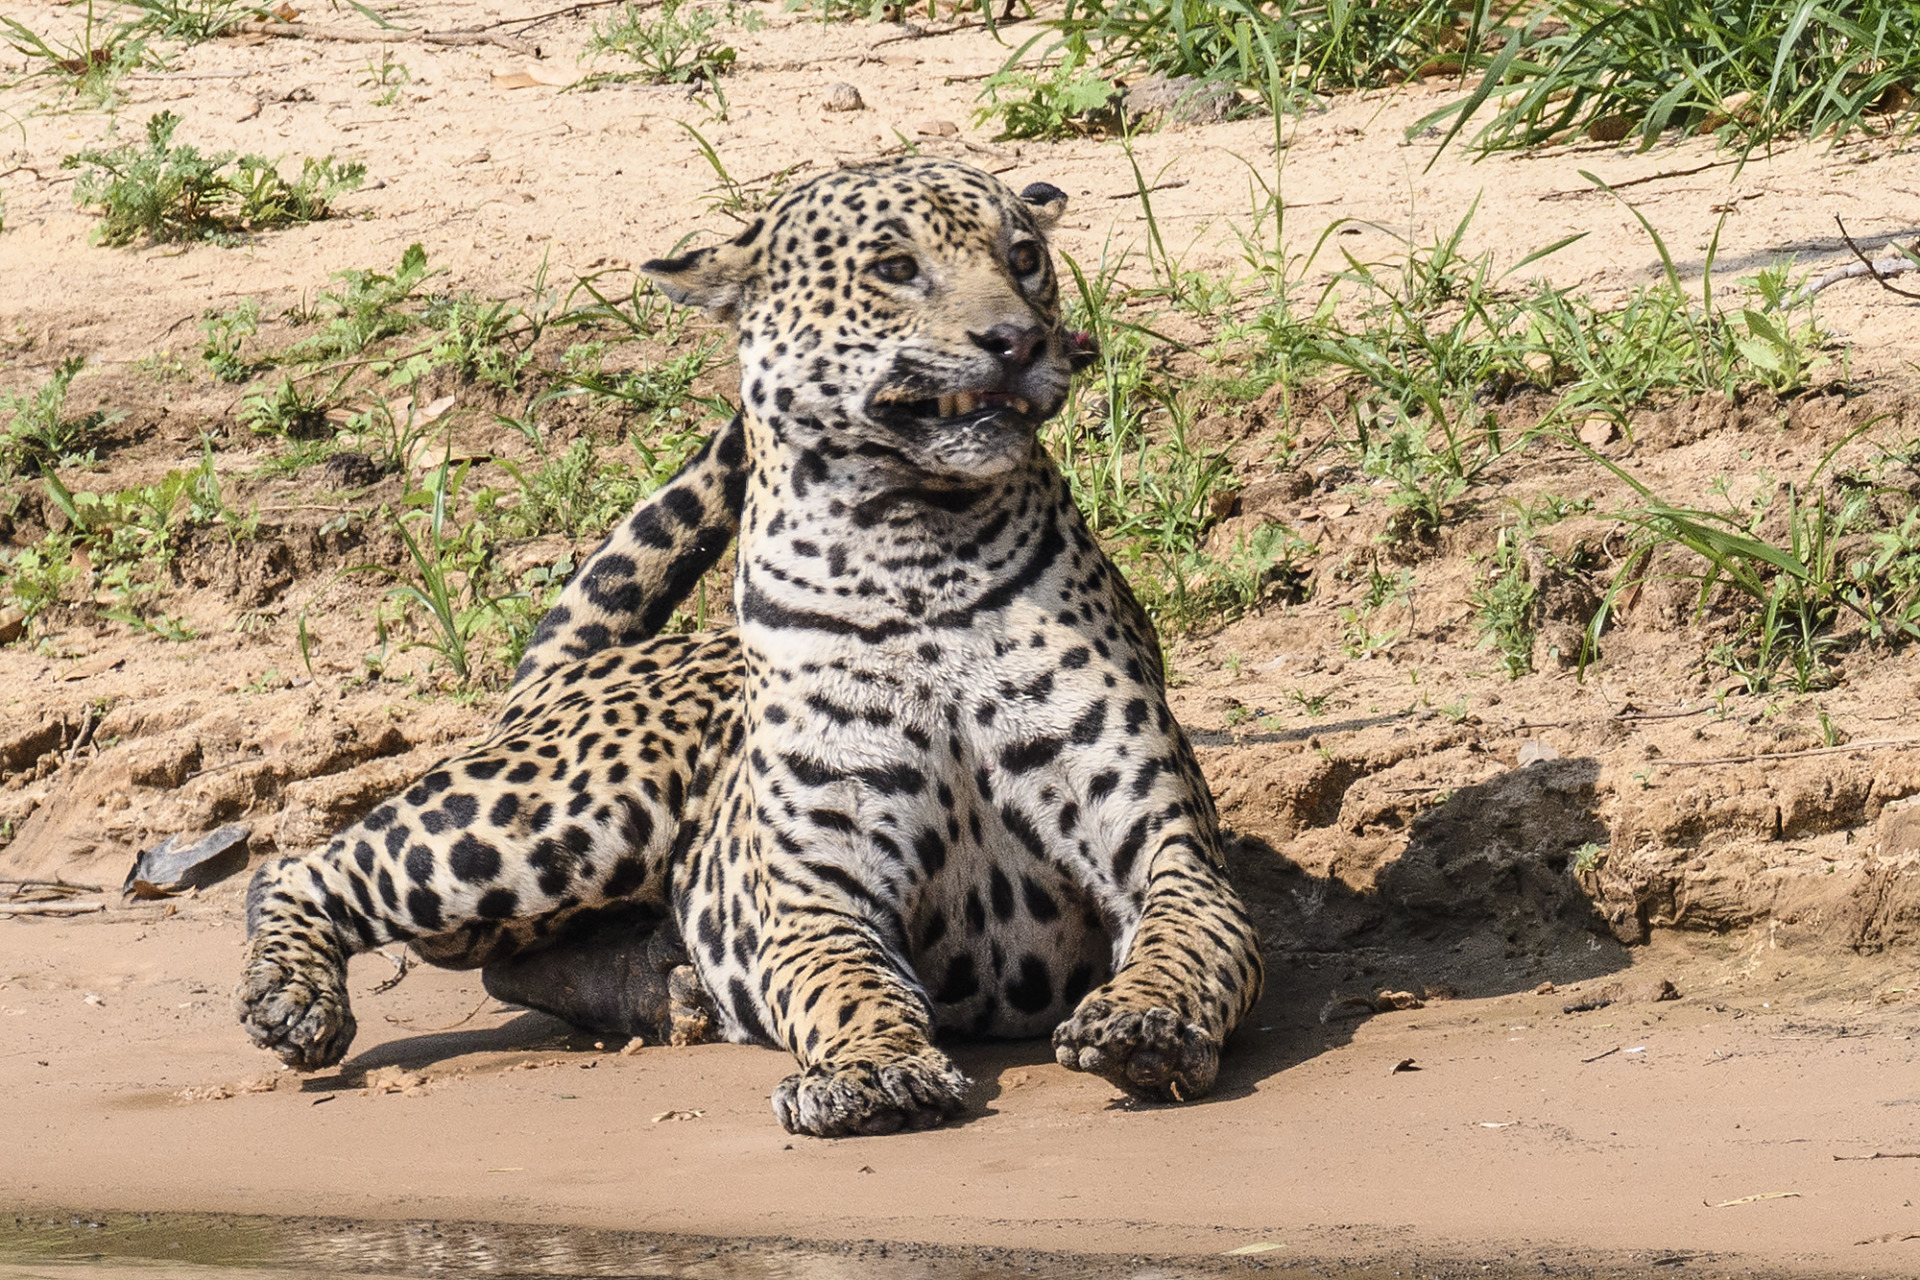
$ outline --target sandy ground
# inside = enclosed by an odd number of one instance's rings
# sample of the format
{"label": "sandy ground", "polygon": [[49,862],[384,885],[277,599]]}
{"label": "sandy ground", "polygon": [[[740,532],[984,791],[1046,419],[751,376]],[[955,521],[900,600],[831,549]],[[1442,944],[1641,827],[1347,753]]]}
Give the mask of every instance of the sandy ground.
{"label": "sandy ground", "polygon": [[[230,1025],[225,996],[242,935],[234,906],[199,901],[168,917],[152,906],[107,921],[14,923],[1,930],[0,1204],[557,1224],[719,1236],[872,1239],[1132,1255],[1215,1256],[1265,1243],[1267,1264],[1408,1267],[1404,1275],[1552,1273],[1911,1276],[1920,1236],[1913,1157],[1920,1147],[1911,965],[1824,962],[1751,938],[1646,947],[1629,970],[1556,988],[1369,1015],[1332,998],[1367,988],[1342,978],[1341,957],[1295,957],[1227,1059],[1217,1097],[1185,1108],[1136,1107],[1100,1081],[1058,1069],[1040,1044],[959,1047],[958,1060],[978,1084],[971,1113],[946,1129],[916,1135],[827,1141],[790,1137],[772,1121],[767,1095],[789,1066],[776,1051],[725,1045],[621,1051],[485,999],[472,975],[417,969],[388,994],[373,993],[390,966],[366,956],[353,969],[362,1036],[340,1071],[302,1079],[249,1048]],[[1563,1010],[1611,994],[1615,1003],[1584,1013]]]}
{"label": "sandy ground", "polygon": [[[1920,923],[1919,755],[1908,742],[1916,689],[1909,660],[1859,661],[1821,698],[1714,698],[1679,594],[1643,601],[1586,682],[1553,665],[1507,684],[1475,646],[1464,597],[1501,510],[1491,502],[1452,529],[1424,565],[1400,644],[1365,660],[1340,655],[1340,613],[1358,587],[1329,574],[1307,607],[1272,610],[1174,648],[1175,710],[1198,738],[1277,977],[1209,1103],[1145,1111],[1051,1065],[1041,1044],[958,1049],[980,1092],[964,1123],[911,1137],[816,1143],[780,1133],[765,1100],[787,1065],[774,1052],[719,1046],[622,1054],[484,1000],[472,976],[418,970],[384,996],[378,958],[355,967],[362,1038],[342,1073],[300,1081],[249,1048],[226,1008],[241,939],[232,881],[205,899],[69,921],[0,918],[0,1205],[471,1220],[693,1233],[1198,1257],[1271,1242],[1231,1265],[1554,1269],[1666,1275],[1910,1275],[1920,1272],[1913,946]],[[1067,189],[1075,202],[1056,244],[1086,265],[1141,253],[1147,223],[1114,143],[1002,144],[970,126],[977,81],[1007,56],[985,33],[812,23],[761,4],[766,30],[742,35],[726,123],[672,90],[560,93],[588,27],[578,16],[530,28],[519,47],[392,45],[412,76],[393,105],[374,106],[378,44],[260,38],[204,44],[129,86],[116,137],[166,107],[201,147],[365,159],[372,179],[336,219],[223,246],[95,249],[59,158],[109,135],[100,112],[32,114],[26,93],[0,95],[21,126],[0,137],[0,386],[36,386],[68,354],[89,357],[72,401],[128,411],[96,469],[62,473],[76,491],[153,482],[216,434],[230,495],[265,512],[256,543],[190,547],[171,609],[202,634],[172,645],[72,609],[0,656],[0,870],[117,885],[136,850],[169,833],[247,821],[256,855],[309,846],[476,731],[493,703],[357,681],[379,587],[341,582],[339,567],[397,547],[336,528],[329,484],[262,472],[269,447],[230,425],[241,390],[139,364],[167,351],[194,362],[198,317],[256,295],[271,318],[349,267],[388,268],[418,240],[449,290],[522,298],[544,260],[554,281],[643,261],[694,229],[725,234],[711,172],[678,120],[698,127],[743,182],[915,146]],[[1598,145],[1482,161],[1401,134],[1453,90],[1431,84],[1340,101],[1288,124],[1277,166],[1270,121],[1249,120],[1142,135],[1134,145],[1168,244],[1190,269],[1235,270],[1257,182],[1277,180],[1288,204],[1285,249],[1309,285],[1354,256],[1385,260],[1475,214],[1465,244],[1505,265],[1566,234],[1587,237],[1530,270],[1609,299],[1655,277],[1659,256],[1631,214],[1580,175],[1589,169],[1635,202],[1693,276],[1718,225],[1721,282],[1792,254],[1809,268],[1845,261],[1834,215],[1868,248],[1919,234],[1920,150],[1892,140],[1788,148],[1737,167],[1701,139],[1636,154]],[[1821,315],[1850,345],[1855,398],[1685,402],[1652,412],[1614,454],[1670,495],[1800,477],[1869,416],[1907,421],[1920,310],[1856,282],[1826,293]],[[1242,502],[1217,536],[1271,517],[1314,532],[1328,566],[1374,545],[1381,513],[1293,483],[1267,459],[1272,406],[1210,430],[1243,474]],[[1503,475],[1501,498],[1614,490],[1550,456]],[[540,14],[544,6],[424,4],[391,15],[430,30]],[[507,458],[485,397],[468,396],[447,421]],[[40,30],[74,22],[69,8],[28,0],[7,11]],[[313,614],[316,672],[300,679],[293,620]],[[826,113],[826,88],[853,83],[869,109]],[[1583,880],[1565,865],[1587,843],[1612,855]],[[1424,1008],[1374,1012],[1381,989],[1427,996]],[[367,32],[355,14],[314,11],[316,24]],[[1822,714],[1859,748],[1831,752]],[[1566,536],[1607,535],[1597,516]]]}

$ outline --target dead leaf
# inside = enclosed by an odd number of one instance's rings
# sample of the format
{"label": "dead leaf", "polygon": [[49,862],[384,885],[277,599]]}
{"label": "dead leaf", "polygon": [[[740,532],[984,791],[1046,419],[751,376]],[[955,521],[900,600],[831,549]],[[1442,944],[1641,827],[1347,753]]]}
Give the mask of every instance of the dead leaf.
{"label": "dead leaf", "polygon": [[1382,1012],[1420,1009],[1425,1007],[1424,1001],[1410,991],[1392,991],[1383,989],[1376,994],[1376,1008]]}
{"label": "dead leaf", "polygon": [[1283,1243],[1271,1241],[1259,1241],[1226,1251],[1222,1256],[1247,1256],[1261,1254],[1286,1248]]}
{"label": "dead leaf", "polygon": [[1578,439],[1590,448],[1599,449],[1614,439],[1616,432],[1616,425],[1612,420],[1603,416],[1595,415],[1585,419],[1578,432]]}
{"label": "dead leaf", "polygon": [[410,451],[409,464],[414,470],[425,472],[443,464],[456,465],[465,462],[483,461],[492,457],[491,451],[458,445],[448,446],[446,442],[423,439],[416,442]]}
{"label": "dead leaf", "polygon": [[942,137],[950,137],[957,136],[960,131],[958,125],[948,120],[930,120],[922,122],[916,126],[916,132],[919,136]]}
{"label": "dead leaf", "polygon": [[458,167],[475,165],[485,163],[491,160],[490,148],[483,148],[469,157],[449,162],[452,167]]}
{"label": "dead leaf", "polygon": [[699,1119],[705,1114],[703,1109],[669,1109],[652,1116],[652,1123],[659,1123],[673,1121],[685,1121]]}
{"label": "dead leaf", "polygon": [[1397,1062],[1389,1074],[1420,1071],[1421,1069],[1411,1057]]}
{"label": "dead leaf", "polygon": [[513,90],[544,86],[545,82],[526,72],[496,73],[491,76],[491,87],[502,90]]}
{"label": "dead leaf", "polygon": [[1326,518],[1336,518],[1346,516],[1354,510],[1353,505],[1349,502],[1340,501],[1327,504],[1320,508],[1320,514]]}
{"label": "dead leaf", "polygon": [[74,681],[91,677],[115,669],[125,662],[125,654],[116,655],[102,654],[84,660],[63,672],[60,679],[64,681]]}
{"label": "dead leaf", "polygon": [[281,22],[288,23],[295,23],[300,18],[300,11],[284,0],[280,4],[274,6],[268,11]]}

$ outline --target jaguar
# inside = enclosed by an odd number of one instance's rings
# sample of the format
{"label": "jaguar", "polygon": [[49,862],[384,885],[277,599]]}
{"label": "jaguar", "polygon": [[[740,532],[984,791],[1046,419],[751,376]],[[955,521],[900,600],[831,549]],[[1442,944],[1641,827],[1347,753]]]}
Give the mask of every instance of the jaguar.
{"label": "jaguar", "polygon": [[[1065,405],[1072,373],[1099,358],[1092,338],[1067,327],[1047,236],[1067,205],[1060,189],[1037,182],[1017,195],[993,176],[948,159],[914,157],[835,170],[792,190],[730,240],[643,264],[668,298],[737,327],[740,412],[589,556],[537,630],[491,731],[315,850],[263,864],[247,893],[248,944],[236,1011],[254,1040],[302,1070],[338,1064],[356,1032],[344,979],[349,956],[402,939],[433,964],[481,969],[488,991],[586,1027],[681,1043],[718,1039],[784,1047],[798,1068],[773,1091],[774,1115],[791,1132],[828,1136],[931,1127],[965,1111],[970,1083],[940,1045],[947,1036],[1051,1037],[1056,1060],[1149,1100],[1187,1101],[1215,1085],[1222,1047],[1263,987],[1259,939],[1225,872],[1218,817],[1186,736],[1169,709],[1159,640],[1123,576],[1093,538],[1039,432]],[[673,611],[732,548],[734,625],[707,634],[661,634]]]}

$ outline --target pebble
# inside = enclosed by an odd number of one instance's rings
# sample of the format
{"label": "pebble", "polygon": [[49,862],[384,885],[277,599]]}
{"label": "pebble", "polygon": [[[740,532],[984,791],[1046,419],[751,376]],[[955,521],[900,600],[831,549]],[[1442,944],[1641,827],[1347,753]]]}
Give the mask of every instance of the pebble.
{"label": "pebble", "polygon": [[827,87],[824,94],[824,109],[830,112],[854,112],[866,109],[866,105],[861,94],[855,86],[843,82],[833,84]]}

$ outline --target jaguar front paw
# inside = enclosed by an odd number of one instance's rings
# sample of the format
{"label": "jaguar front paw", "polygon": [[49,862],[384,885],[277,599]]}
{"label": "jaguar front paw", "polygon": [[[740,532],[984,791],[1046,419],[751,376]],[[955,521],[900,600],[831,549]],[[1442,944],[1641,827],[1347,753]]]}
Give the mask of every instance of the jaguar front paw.
{"label": "jaguar front paw", "polygon": [[357,1031],[347,995],[344,972],[339,964],[317,959],[311,964],[297,966],[287,960],[255,956],[250,962],[234,997],[235,1011],[254,1043],[277,1054],[286,1064],[305,1072],[337,1064],[345,1055]]}
{"label": "jaguar front paw", "polygon": [[930,1049],[910,1058],[883,1064],[864,1061],[817,1065],[787,1078],[775,1090],[772,1102],[777,1119],[790,1132],[825,1137],[881,1134],[934,1127],[964,1110],[971,1082],[942,1054]]}
{"label": "jaguar front paw", "polygon": [[1134,1096],[1153,1101],[1189,1101],[1211,1091],[1218,1073],[1220,1041],[1199,1025],[1182,1019],[1175,1010],[1162,1006],[1131,1008],[1097,994],[1088,997],[1069,1020],[1056,1028],[1053,1037],[1056,1059],[1061,1066],[1102,1076]]}

